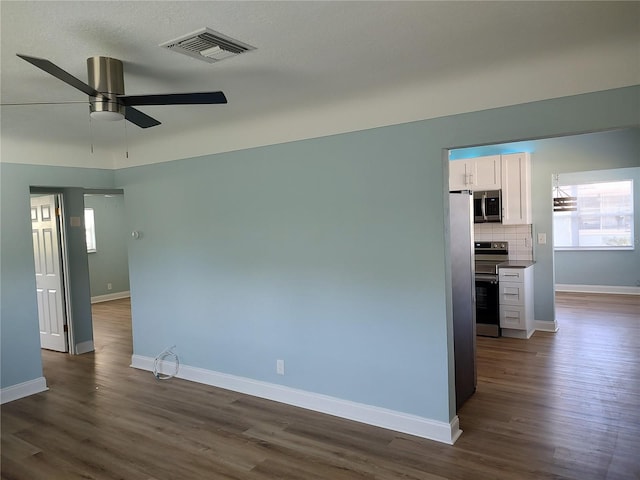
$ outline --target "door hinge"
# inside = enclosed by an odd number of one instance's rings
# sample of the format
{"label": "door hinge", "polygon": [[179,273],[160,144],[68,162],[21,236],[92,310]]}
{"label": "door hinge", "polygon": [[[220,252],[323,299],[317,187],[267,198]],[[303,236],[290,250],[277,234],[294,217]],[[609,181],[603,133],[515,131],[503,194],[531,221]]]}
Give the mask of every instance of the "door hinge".
{"label": "door hinge", "polygon": [[67,333],[68,331],[68,324],[64,324],[63,327],[63,332]]}
{"label": "door hinge", "polygon": [[62,216],[61,215],[61,209],[60,207],[56,207],[55,210],[55,215],[58,217]]}

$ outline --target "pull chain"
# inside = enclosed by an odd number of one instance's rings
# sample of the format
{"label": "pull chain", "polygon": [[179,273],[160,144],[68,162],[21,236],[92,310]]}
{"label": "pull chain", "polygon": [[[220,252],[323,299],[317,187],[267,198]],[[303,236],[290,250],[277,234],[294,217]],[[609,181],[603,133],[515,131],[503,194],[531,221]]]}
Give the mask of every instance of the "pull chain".
{"label": "pull chain", "polygon": [[89,119],[90,135],[90,153],[92,154],[94,153],[93,136],[93,131],[92,120],[91,115],[89,115]]}
{"label": "pull chain", "polygon": [[124,119],[124,124],[125,142],[125,158],[129,159],[128,142],[127,125],[127,121],[125,120]]}

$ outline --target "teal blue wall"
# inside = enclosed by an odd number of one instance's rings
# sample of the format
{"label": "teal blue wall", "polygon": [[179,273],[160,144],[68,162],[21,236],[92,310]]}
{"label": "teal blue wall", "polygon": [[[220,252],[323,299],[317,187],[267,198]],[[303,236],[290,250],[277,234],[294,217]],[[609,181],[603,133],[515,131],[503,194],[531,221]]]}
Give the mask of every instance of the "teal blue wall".
{"label": "teal blue wall", "polygon": [[[607,169],[622,169],[640,165],[640,128],[631,128],[570,136],[465,148],[452,151],[450,155],[451,160],[487,155],[520,152],[530,152],[532,157],[532,214],[534,239],[538,232],[547,234],[547,245],[538,245],[534,240],[535,277],[535,319],[540,320],[554,320],[554,283],[567,283],[593,285],[636,286],[640,261],[640,249],[622,252],[555,252],[556,264],[555,272],[562,277],[554,279],[554,267],[552,202],[551,198],[553,174]],[[636,200],[636,219],[640,212],[640,205]],[[582,275],[588,269],[588,274]]]}
{"label": "teal blue wall", "polygon": [[[97,248],[95,253],[88,254],[91,293],[91,297],[129,291],[127,244],[129,235],[126,223],[124,195],[111,194],[107,195],[97,194],[89,194],[84,197],[85,207],[94,209]],[[112,283],[112,289],[108,291],[107,284]]]}
{"label": "teal blue wall", "polygon": [[[66,214],[77,216],[83,213],[82,192],[78,187],[112,187],[114,172],[106,170],[53,167],[0,163],[0,332],[1,388],[8,387],[41,377],[42,372],[35,286],[35,272],[31,240],[30,203],[30,186],[51,186],[64,194]],[[73,284],[72,309],[77,342],[90,340],[92,336],[90,325],[90,312],[86,250],[83,229],[68,227],[67,231],[69,244],[69,267],[72,271]]]}
{"label": "teal blue wall", "polygon": [[[640,244],[639,240],[640,218],[640,167],[633,168],[615,168],[604,170],[593,170],[582,172],[573,172],[560,175],[560,185],[576,184],[612,181],[633,180],[634,192],[634,224],[635,250],[610,251],[555,251],[555,284],[613,286],[633,287],[640,286]],[[636,131],[636,147],[634,160],[637,165],[640,161],[640,131]],[[605,153],[603,165],[611,168],[611,158]],[[588,150],[596,155],[604,153],[600,151]]]}
{"label": "teal blue wall", "polygon": [[92,314],[91,309],[88,260],[86,250],[86,236],[84,226],[84,189],[77,187],[66,187],[62,189],[64,205],[64,215],[67,220],[71,217],[78,217],[83,222],[81,226],[71,225],[70,221],[64,222],[67,248],[67,266],[69,287],[71,292],[70,297],[71,320],[73,327],[73,335],[76,344],[93,341]]}
{"label": "teal blue wall", "polygon": [[[447,422],[455,416],[447,235],[446,231],[448,162],[443,161],[443,149],[620,127],[640,124],[640,88],[627,88],[460,115],[304,141],[121,170],[113,172],[43,167],[2,166],[2,386],[8,386],[41,376],[31,247],[24,239],[29,236],[28,185],[124,187],[128,229],[143,232],[140,240],[128,239],[135,354],[153,356],[174,343],[184,363],[387,408]],[[286,376],[275,375],[275,359],[286,359]]]}
{"label": "teal blue wall", "polygon": [[[448,420],[448,389],[444,262],[442,161],[425,162],[425,142],[418,125],[406,125],[118,171],[118,186],[124,187],[130,226],[144,235],[130,244],[130,271],[132,294],[134,353],[153,357],[174,343],[184,364],[289,386],[350,400]],[[276,359],[285,359],[287,375],[276,375]]]}
{"label": "teal blue wall", "polygon": [[[448,298],[448,251],[445,227],[447,162],[443,162],[443,148],[558,135],[639,124],[638,88],[583,95],[285,144],[116,171],[116,184],[125,190],[129,228],[143,232],[142,240],[130,241],[129,253],[135,355],[152,356],[175,343],[185,364],[284,385],[445,421],[453,417],[450,318]],[[286,359],[287,376],[275,375],[275,359]],[[159,208],[163,195],[172,198]],[[543,320],[553,320],[553,310]],[[545,273],[552,281],[552,269]]]}

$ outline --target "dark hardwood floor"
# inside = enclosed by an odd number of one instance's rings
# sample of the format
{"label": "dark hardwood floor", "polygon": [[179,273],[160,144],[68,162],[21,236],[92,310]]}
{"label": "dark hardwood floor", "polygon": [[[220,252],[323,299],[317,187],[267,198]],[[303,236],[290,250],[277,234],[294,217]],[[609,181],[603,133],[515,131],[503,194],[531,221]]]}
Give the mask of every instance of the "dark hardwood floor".
{"label": "dark hardwood floor", "polygon": [[454,447],[182,380],[156,381],[150,373],[129,368],[132,349],[129,301],[121,300],[94,305],[96,353],[74,356],[43,351],[44,371],[50,391],[2,405],[2,455],[1,476],[2,480],[101,479],[153,480],[176,479],[300,479],[308,480],[385,479],[581,479],[640,479],[640,296],[558,294],[557,317],[560,329],[556,334],[538,332],[529,340],[478,337],[478,390],[459,412],[463,434]]}

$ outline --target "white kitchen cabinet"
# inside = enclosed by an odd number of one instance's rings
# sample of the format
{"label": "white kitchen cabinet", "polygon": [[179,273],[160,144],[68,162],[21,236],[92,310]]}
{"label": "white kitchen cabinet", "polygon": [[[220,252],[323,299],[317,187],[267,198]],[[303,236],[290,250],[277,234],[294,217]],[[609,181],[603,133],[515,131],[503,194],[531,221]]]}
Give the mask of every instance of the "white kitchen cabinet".
{"label": "white kitchen cabinet", "polygon": [[524,283],[525,272],[525,268],[503,268],[499,270],[499,282],[506,282],[513,283],[515,282],[520,283]]}
{"label": "white kitchen cabinet", "polygon": [[493,155],[491,156],[479,157],[462,160],[454,160],[449,163],[449,191],[466,190],[472,190],[476,191],[485,190],[496,190],[501,188],[501,155]]}
{"label": "white kitchen cabinet", "polygon": [[502,155],[501,162],[502,206],[502,223],[506,225],[513,224],[531,224],[531,168],[530,155],[527,153],[515,153],[513,154]]}
{"label": "white kitchen cabinet", "polygon": [[524,287],[524,283],[501,282],[499,286],[500,296],[500,305],[509,305],[522,306],[524,302],[525,296]]}
{"label": "white kitchen cabinet", "polygon": [[534,333],[533,292],[533,265],[526,268],[499,268],[499,294],[500,326],[502,330],[502,336],[527,339]]}
{"label": "white kitchen cabinet", "polygon": [[469,176],[467,172],[470,164],[469,160],[455,160],[449,162],[449,191],[470,190],[471,188],[469,185]]}
{"label": "white kitchen cabinet", "polygon": [[531,224],[532,220],[531,207],[531,162],[529,153],[516,153],[510,154],[487,156],[449,162],[449,191],[466,190],[478,191],[489,190],[502,190],[502,224],[509,225]]}

